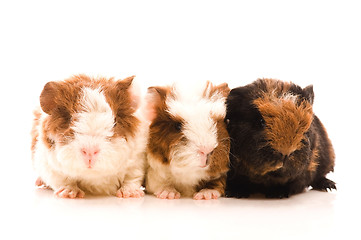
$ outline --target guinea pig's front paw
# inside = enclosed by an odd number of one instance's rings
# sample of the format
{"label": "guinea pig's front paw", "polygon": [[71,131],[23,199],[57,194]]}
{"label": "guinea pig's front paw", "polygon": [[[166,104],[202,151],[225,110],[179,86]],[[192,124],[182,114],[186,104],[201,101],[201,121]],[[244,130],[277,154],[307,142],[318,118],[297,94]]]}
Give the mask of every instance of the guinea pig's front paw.
{"label": "guinea pig's front paw", "polygon": [[271,188],[273,189],[268,189],[265,193],[265,197],[268,198],[277,198],[281,199],[285,198],[289,198],[290,194],[290,191],[286,189],[280,188]]}
{"label": "guinea pig's front paw", "polygon": [[38,187],[45,189],[51,189],[51,187],[47,185],[46,184],[39,176],[36,180],[35,185]]}
{"label": "guinea pig's front paw", "polygon": [[116,196],[120,198],[139,198],[144,196],[144,191],[139,187],[122,186],[116,193]]}
{"label": "guinea pig's front paw", "polygon": [[203,200],[201,199],[207,200],[220,198],[221,194],[218,190],[212,189],[202,189],[202,190],[194,194],[193,199],[198,200]]}
{"label": "guinea pig's front paw", "polygon": [[244,198],[249,198],[251,194],[250,191],[245,190],[243,191],[228,191],[230,190],[226,191],[225,196],[228,198],[239,198],[237,199]]}
{"label": "guinea pig's front paw", "polygon": [[76,198],[84,198],[85,194],[84,192],[77,187],[75,186],[63,186],[65,187],[60,187],[55,193],[56,196],[62,198],[69,198],[73,199]]}
{"label": "guinea pig's front paw", "polygon": [[161,190],[153,194],[158,198],[163,199],[179,199],[181,195],[176,189],[172,188],[168,188]]}
{"label": "guinea pig's front paw", "polygon": [[314,190],[325,191],[331,190],[334,189],[336,190],[336,183],[331,180],[328,179],[324,177],[321,178],[316,180],[311,184],[311,185]]}

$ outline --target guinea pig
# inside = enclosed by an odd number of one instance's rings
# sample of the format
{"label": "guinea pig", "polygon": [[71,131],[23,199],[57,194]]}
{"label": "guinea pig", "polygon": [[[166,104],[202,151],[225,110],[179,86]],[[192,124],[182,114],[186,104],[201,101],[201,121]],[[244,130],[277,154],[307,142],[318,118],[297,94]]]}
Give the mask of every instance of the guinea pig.
{"label": "guinea pig", "polygon": [[227,84],[214,85],[210,82],[188,86],[180,84],[162,87],[149,87],[146,98],[148,109],[148,119],[150,120],[149,137],[147,148],[147,157],[148,167],[146,177],[146,191],[153,194],[162,199],[177,199],[181,197],[192,197],[196,199],[216,199],[224,194],[225,185],[229,162],[229,153],[230,143],[225,122],[226,109],[225,100],[230,90]]}
{"label": "guinea pig", "polygon": [[142,185],[144,180],[145,170],[145,154],[148,126],[139,109],[140,97],[133,83],[134,76],[121,80],[102,78],[92,78],[85,75],[77,75],[63,81],[49,82],[44,86],[40,96],[40,107],[34,111],[35,115],[32,132],[32,152],[33,166],[39,177],[36,181],[37,186],[43,185],[53,189],[56,196],[63,198],[82,198],[87,193],[98,195],[114,195],[125,198],[130,197],[140,197],[144,196]]}
{"label": "guinea pig", "polygon": [[335,183],[326,178],[327,173],[334,170],[335,155],[333,148],[326,131],[319,119],[313,112],[314,93],[312,85],[302,88],[294,83],[271,79],[259,79],[254,82],[245,86],[232,89],[227,99],[227,114],[226,119],[227,127],[231,140],[230,160],[231,166],[228,174],[226,194],[230,197],[248,197],[254,193],[262,193],[268,198],[283,198],[303,191],[310,186],[314,189],[324,191],[336,189]]}

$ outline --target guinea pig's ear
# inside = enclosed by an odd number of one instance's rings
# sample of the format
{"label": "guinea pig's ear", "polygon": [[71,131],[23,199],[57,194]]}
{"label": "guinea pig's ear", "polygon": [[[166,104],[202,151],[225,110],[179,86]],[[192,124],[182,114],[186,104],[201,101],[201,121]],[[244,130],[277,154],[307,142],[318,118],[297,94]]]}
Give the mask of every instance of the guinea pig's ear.
{"label": "guinea pig's ear", "polygon": [[238,87],[231,90],[228,96],[226,101],[227,109],[227,115],[230,116],[240,111],[248,104],[245,103],[249,102],[250,98],[248,95],[249,95],[249,90],[247,87],[243,86],[244,87]]}
{"label": "guinea pig's ear", "polygon": [[205,90],[204,91],[203,96],[207,98],[219,98],[220,96],[223,97],[227,97],[230,91],[230,88],[229,88],[227,83],[223,83],[217,86],[215,86],[209,81],[207,81]]}
{"label": "guinea pig's ear", "polygon": [[150,121],[152,121],[157,115],[157,110],[161,108],[164,106],[167,94],[169,90],[165,87],[149,87],[147,92],[146,99],[146,118]]}
{"label": "guinea pig's ear", "polygon": [[248,93],[248,89],[245,87],[239,87],[232,89],[229,94],[228,98],[231,99],[237,99],[241,100],[241,99],[245,98]]}
{"label": "guinea pig's ear", "polygon": [[120,94],[126,91],[129,93],[130,99],[130,107],[134,110],[138,109],[139,105],[140,105],[141,93],[139,85],[134,82],[136,81],[133,81],[135,77],[134,75],[118,81],[117,80],[116,87],[117,90]]}
{"label": "guinea pig's ear", "polygon": [[314,96],[313,85],[310,85],[306,87],[303,90],[303,94],[304,96],[310,103],[312,105],[314,101]]}
{"label": "guinea pig's ear", "polygon": [[122,81],[126,81],[124,82],[129,83],[129,87],[128,90],[130,94],[131,98],[131,107],[134,109],[138,109],[139,105],[140,107],[141,97],[141,90],[139,85],[134,81],[135,75],[132,76],[127,78]]}
{"label": "guinea pig's ear", "polygon": [[48,82],[44,87],[40,96],[40,104],[42,109],[45,113],[50,114],[57,106],[58,105],[56,100],[57,98],[60,86],[60,84],[56,82]]}
{"label": "guinea pig's ear", "polygon": [[230,92],[230,88],[229,88],[227,83],[223,83],[215,87],[218,91],[218,92],[222,94],[223,97],[227,97],[228,96]]}

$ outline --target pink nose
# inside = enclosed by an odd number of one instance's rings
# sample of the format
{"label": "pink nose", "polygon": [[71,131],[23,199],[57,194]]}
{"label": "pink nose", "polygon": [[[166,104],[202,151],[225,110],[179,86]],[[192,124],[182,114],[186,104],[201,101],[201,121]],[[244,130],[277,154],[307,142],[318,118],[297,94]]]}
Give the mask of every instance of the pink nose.
{"label": "pink nose", "polygon": [[87,168],[92,168],[96,159],[96,158],[100,151],[98,147],[91,147],[87,148],[83,148],[82,147],[81,152],[86,165],[89,167]]}
{"label": "pink nose", "polygon": [[199,149],[199,153],[202,155],[207,155],[213,151],[214,149],[214,147],[209,147],[201,146]]}
{"label": "pink nose", "polygon": [[200,156],[200,167],[206,167],[208,164],[209,156],[212,152],[214,149],[214,147],[209,147],[201,146],[198,151]]}

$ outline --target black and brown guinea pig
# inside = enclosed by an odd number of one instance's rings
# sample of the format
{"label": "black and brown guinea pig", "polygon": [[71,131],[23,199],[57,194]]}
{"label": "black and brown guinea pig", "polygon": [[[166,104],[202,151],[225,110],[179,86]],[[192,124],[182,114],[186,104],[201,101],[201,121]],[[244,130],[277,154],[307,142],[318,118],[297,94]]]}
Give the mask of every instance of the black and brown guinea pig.
{"label": "black and brown guinea pig", "polygon": [[35,112],[32,133],[32,146],[33,166],[39,178],[35,181],[37,186],[43,185],[54,190],[55,195],[62,198],[82,198],[86,192],[91,194],[114,195],[121,197],[140,197],[145,195],[141,186],[144,180],[145,170],[145,150],[147,138],[148,124],[142,117],[139,109],[140,97],[131,77],[121,80],[102,78],[93,78],[83,75],[77,75],[63,81],[49,82],[45,85],[40,97],[40,106]]}
{"label": "black and brown guinea pig", "polygon": [[195,83],[191,85],[178,83],[172,86],[158,87],[149,87],[147,96],[148,112],[148,118],[151,122],[147,150],[148,168],[146,178],[146,191],[153,194],[162,199],[176,199],[182,197],[192,197],[197,200],[204,199],[216,199],[224,194],[225,185],[229,162],[229,150],[230,144],[225,122],[226,109],[225,100],[230,90],[227,84],[215,86],[209,82],[199,84]]}
{"label": "black and brown guinea pig", "polygon": [[269,198],[283,198],[303,191],[310,186],[314,189],[324,191],[336,189],[335,183],[325,177],[328,173],[334,169],[335,153],[326,131],[319,119],[313,112],[312,106],[314,99],[313,85],[303,88],[292,83],[271,79],[259,79],[254,82],[245,86],[232,89],[227,99],[227,127],[231,140],[230,160],[231,164],[227,179],[226,195],[230,197],[246,197],[254,193],[260,193]]}

